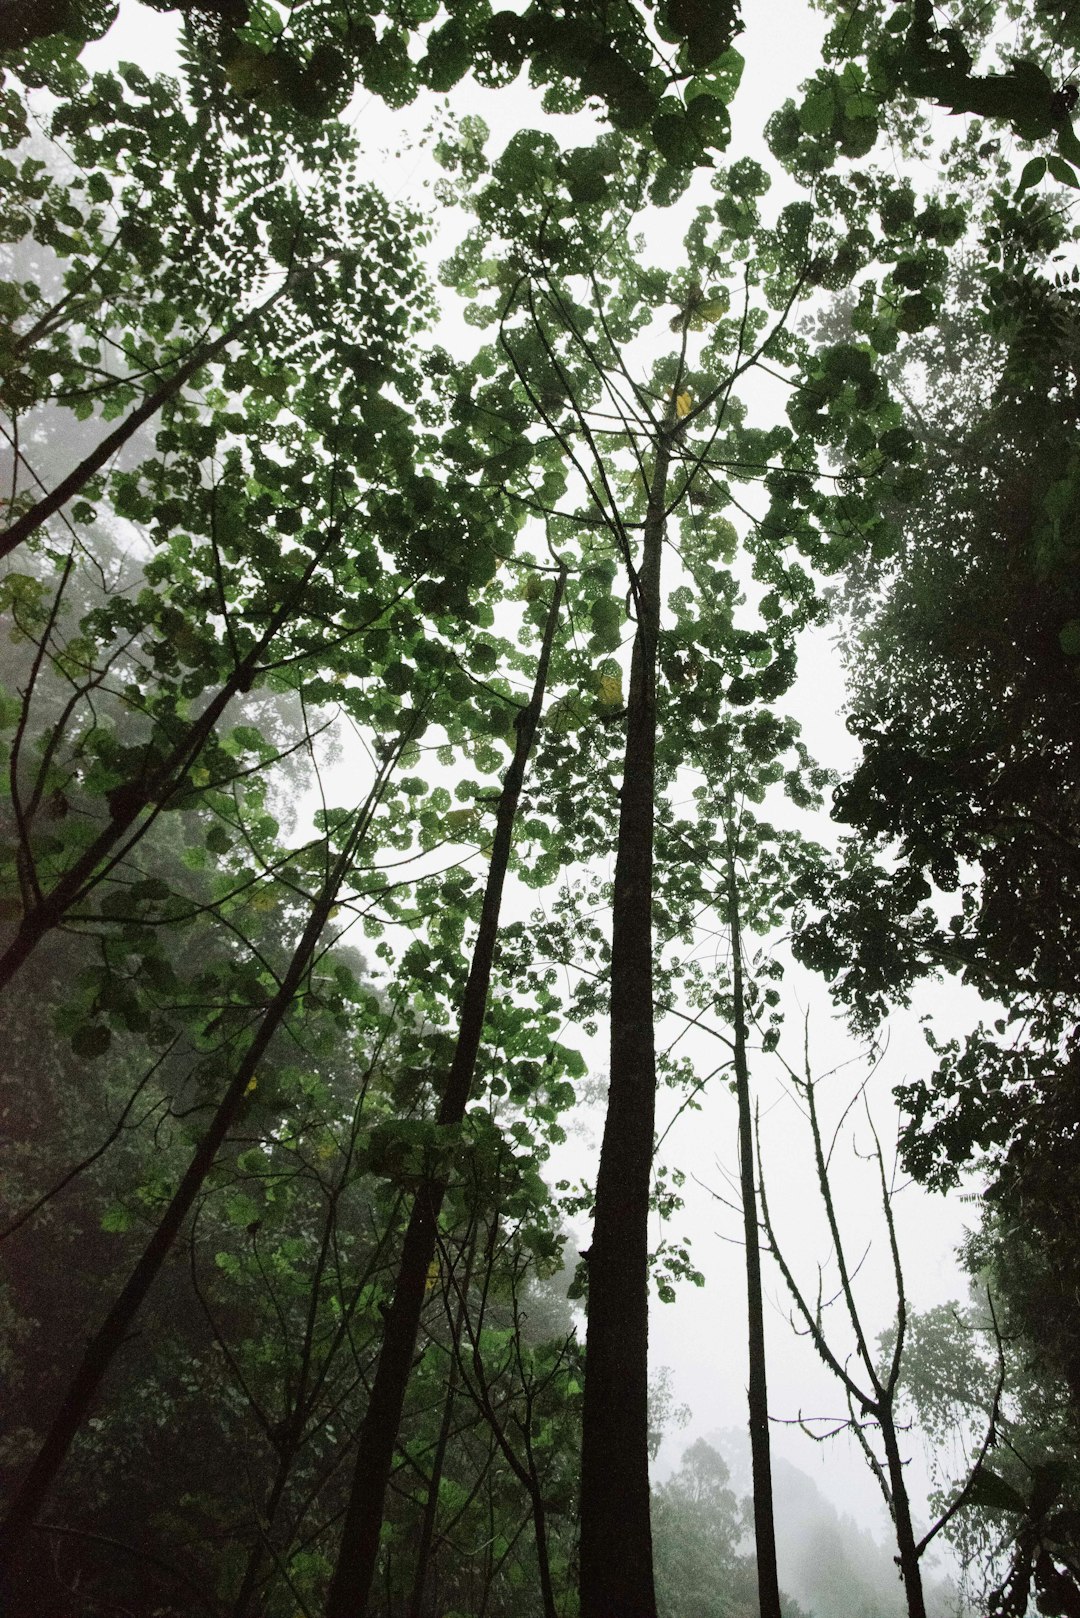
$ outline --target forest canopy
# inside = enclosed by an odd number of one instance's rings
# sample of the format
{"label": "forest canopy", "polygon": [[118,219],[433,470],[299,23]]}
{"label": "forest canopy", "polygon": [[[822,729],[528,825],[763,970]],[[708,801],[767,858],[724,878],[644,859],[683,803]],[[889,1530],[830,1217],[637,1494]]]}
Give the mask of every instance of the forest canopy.
{"label": "forest canopy", "polygon": [[[1,1],[0,992],[2,1494],[0,1573],[12,1617],[392,1618],[800,1618],[783,1582],[795,1495],[772,1455],[769,1384],[774,1283],[827,1373],[888,1513],[897,1613],[944,1611],[934,1557],[946,1543],[970,1612],[1080,1614],[1080,1136],[1080,256],[1076,253],[1078,10],[1073,0],[967,6],[819,1],[821,52],[800,64],[798,92],[763,110],[739,99],[746,57],[772,47],[733,0],[618,0],[606,5],[224,0],[124,6],[149,44],[139,64],[108,53],[118,8],[104,0]],[[741,1474],[703,1438],[650,1485],[673,1396],[648,1351],[649,1308],[703,1286],[656,1097],[679,1118],[727,1097],[738,1145],[731,1195],[746,1275],[715,1356],[747,1355],[749,1456]],[[805,971],[872,1058],[931,981],[965,986],[973,1020],[925,1018],[926,1051],[896,1091],[902,1177],[976,1203],[957,1304],[915,1308],[890,1153],[868,1109],[872,1205],[849,1206],[792,974]],[[789,1086],[829,1247],[815,1284],[788,1250],[758,1116],[766,1070]],[[806,648],[829,640],[843,664],[851,767],[813,757],[791,712]],[[401,202],[358,133],[358,106],[420,111],[432,205]],[[893,1291],[884,1332],[860,1302],[861,1241],[874,1225]],[[599,1109],[603,1137],[582,1178],[564,1167],[568,1134]],[[919,1444],[933,1456],[928,1500],[910,1482]],[[481,91],[501,108],[498,138],[476,111]],[[794,1594],[840,1611],[825,1579]]]}

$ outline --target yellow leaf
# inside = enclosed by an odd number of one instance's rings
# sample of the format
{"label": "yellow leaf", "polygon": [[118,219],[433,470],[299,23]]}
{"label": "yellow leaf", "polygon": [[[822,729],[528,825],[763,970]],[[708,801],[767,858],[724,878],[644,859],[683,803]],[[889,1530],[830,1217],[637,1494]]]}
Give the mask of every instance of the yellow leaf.
{"label": "yellow leaf", "polygon": [[610,708],[622,706],[623,696],[621,678],[619,674],[604,673],[600,677],[597,689],[598,702],[600,706]]}
{"label": "yellow leaf", "polygon": [[676,396],[675,405],[677,419],[683,419],[689,414],[693,407],[693,401],[692,394],[688,391],[683,391]]}
{"label": "yellow leaf", "polygon": [[425,1287],[425,1293],[428,1294],[433,1290],[438,1283],[440,1278],[440,1268],[438,1259],[436,1258],[429,1263]]}
{"label": "yellow leaf", "polygon": [[257,1076],[252,1075],[245,1089],[245,1095],[249,1095],[255,1092],[258,1086]]}
{"label": "yellow leaf", "polygon": [[191,770],[190,777],[192,784],[197,787],[201,787],[207,785],[210,780],[210,773],[208,769],[204,767],[196,767]]}

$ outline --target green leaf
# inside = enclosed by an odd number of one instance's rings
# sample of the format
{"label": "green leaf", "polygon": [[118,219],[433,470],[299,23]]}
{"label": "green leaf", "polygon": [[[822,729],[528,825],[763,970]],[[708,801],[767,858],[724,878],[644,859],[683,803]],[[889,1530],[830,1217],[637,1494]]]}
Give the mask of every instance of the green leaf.
{"label": "green leaf", "polygon": [[237,93],[245,97],[253,97],[276,83],[281,70],[281,62],[245,41],[236,46],[226,62],[225,73],[227,79]]}
{"label": "green leaf", "polygon": [[666,20],[669,27],[685,40],[687,54],[694,70],[703,71],[724,60],[730,47],[731,40],[738,28],[738,9],[733,0],[667,0]]}
{"label": "green leaf", "polygon": [[879,104],[876,98],[861,91],[857,91],[845,97],[844,106],[844,117],[853,120],[866,118],[876,121],[879,110]]}
{"label": "green leaf", "polygon": [[592,602],[590,606],[590,618],[595,648],[599,651],[608,652],[615,651],[620,643],[625,614],[621,604],[609,596],[603,596]]}
{"label": "green leaf", "polygon": [[1047,172],[1048,164],[1046,157],[1039,156],[1031,159],[1025,166],[1021,174],[1017,189],[1017,195],[1021,194],[1026,190],[1040,183]]}
{"label": "green leaf", "polygon": [[251,1196],[241,1192],[234,1192],[225,1199],[225,1214],[231,1224],[246,1227],[256,1222],[260,1217],[262,1211],[259,1205]]}
{"label": "green leaf", "polygon": [[837,111],[835,91],[827,86],[814,90],[807,98],[799,110],[799,122],[806,133],[812,135],[825,135],[831,131]]}
{"label": "green leaf", "polygon": [[879,133],[879,125],[876,117],[846,117],[841,130],[841,148],[845,156],[856,158],[864,156],[873,148]]}
{"label": "green leaf", "polygon": [[925,293],[916,293],[902,301],[897,314],[896,323],[900,330],[908,332],[917,332],[924,329],[934,321],[936,312],[933,302]]}
{"label": "green leaf", "polygon": [[168,883],[159,878],[152,877],[133,883],[129,891],[132,899],[143,902],[160,903],[171,897],[172,891]]}
{"label": "green leaf", "polygon": [[672,98],[665,98],[652,124],[652,131],[657,150],[670,163],[677,168],[692,167],[700,155],[700,141],[688,121],[687,117]]}
{"label": "green leaf", "polygon": [[498,666],[498,650],[496,646],[486,640],[477,640],[469,651],[474,671],[479,674],[489,674]]}
{"label": "green leaf", "polygon": [[1059,639],[1062,651],[1068,656],[1073,657],[1080,656],[1080,619],[1072,619],[1063,626],[1059,633]]}
{"label": "green leaf", "polygon": [[727,50],[700,75],[689,82],[684,92],[685,97],[688,102],[704,90],[719,96],[726,102],[730,102],[738,88],[746,62],[739,51],[732,47]]}
{"label": "green leaf", "polygon": [[721,150],[727,146],[730,138],[731,125],[727,107],[720,97],[701,93],[690,100],[687,106],[686,117],[691,128],[703,147]]}
{"label": "green leaf", "polygon": [[1047,158],[1047,167],[1051,176],[1060,183],[1080,190],[1080,179],[1071,165],[1060,157],[1054,155]]}
{"label": "green leaf", "polygon": [[83,1024],[71,1036],[71,1048],[77,1056],[90,1060],[98,1058],[107,1052],[111,1044],[112,1034],[108,1026],[101,1024]]}
{"label": "green leaf", "polygon": [[1066,121],[1058,130],[1057,141],[1058,147],[1063,157],[1073,164],[1080,164],[1080,143],[1070,122]]}

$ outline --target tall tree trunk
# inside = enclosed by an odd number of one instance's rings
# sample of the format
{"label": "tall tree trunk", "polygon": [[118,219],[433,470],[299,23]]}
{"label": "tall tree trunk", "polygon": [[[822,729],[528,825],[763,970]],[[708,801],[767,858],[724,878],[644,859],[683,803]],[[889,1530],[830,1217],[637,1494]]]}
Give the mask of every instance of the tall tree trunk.
{"label": "tall tree trunk", "polygon": [[35,532],[83,488],[133,436],[150,419],[172,398],[197,371],[215,359],[252,324],[271,309],[285,295],[291,280],[287,276],[280,286],[254,310],[234,322],[212,342],[197,347],[169,378],[143,400],[86,458],[53,489],[0,534],[0,557],[6,556]]}
{"label": "tall tree trunk", "polygon": [[[138,842],[150,822],[135,826],[140,816],[152,803],[164,801],[175,789],[208,740],[215,726],[234,697],[251,686],[260,657],[297,609],[311,577],[323,556],[314,556],[287,601],[275,613],[262,635],[195,721],[188,726],[170,752],[138,778],[109,796],[110,818],[90,844],[48,892],[43,894],[26,910],[14,938],[0,956],[0,992],[7,986],[38,946],[76,904],[80,904],[111,867],[104,864],[114,847],[131,832],[124,853]],[[13,780],[11,788],[13,795],[18,788]]]}
{"label": "tall tree trunk", "polygon": [[914,1531],[903,1463],[900,1453],[891,1401],[883,1399],[879,1417],[888,1470],[889,1500],[897,1542],[898,1558],[909,1618],[927,1618],[921,1574],[920,1555]]}
{"label": "tall tree trunk", "polygon": [[554,1586],[551,1572],[545,1504],[539,1483],[535,1482],[530,1491],[541,1594],[543,1618],[557,1618],[557,1610],[554,1593]]}
{"label": "tall tree trunk", "polygon": [[[360,1433],[358,1453],[338,1558],[328,1593],[326,1618],[358,1618],[366,1612],[376,1565],[385,1499],[423,1307],[426,1278],[436,1250],[437,1222],[448,1183],[445,1179],[429,1179],[417,1192],[409,1219],[370,1398]],[[479,927],[463,998],[458,1041],[438,1115],[442,1127],[461,1123],[470,1096],[483,1027],[503,891],[521,788],[540,717],[566,575],[561,568],[550,605],[531,700],[517,717],[515,749],[498,803],[491,856]]]}
{"label": "tall tree trunk", "polygon": [[628,693],[627,732],[613,903],[610,1010],[610,1071],[608,1105],[597,1182],[589,1274],[580,1507],[580,1618],[655,1618],[648,1466],[648,1217],[654,1140],[655,1054],[653,1015],[652,900],[656,725],[656,659],[667,486],[673,427],[660,430],[645,519],[642,563],[636,588],[638,619]]}
{"label": "tall tree trunk", "polygon": [[58,1473],[74,1437],[88,1415],[101,1382],[126,1338],[135,1316],[164,1263],[227,1134],[241,1108],[250,1081],[271,1040],[288,1011],[308,969],[329,916],[401,747],[382,768],[365,807],[357,812],[354,826],[326,879],[278,989],[263,1016],[254,1037],[153,1234],[107,1316],[90,1341],[39,1452],[0,1525],[0,1581],[9,1572],[24,1533],[31,1526]]}
{"label": "tall tree trunk", "polygon": [[746,1044],[745,989],[741,947],[739,894],[734,854],[729,833],[727,852],[727,884],[728,918],[731,938],[734,1011],[734,1060],[738,1106],[740,1173],[747,1285],[749,1372],[748,1394],[757,1574],[760,1618],[781,1618],[776,1556],[766,1362],[751,1102]]}

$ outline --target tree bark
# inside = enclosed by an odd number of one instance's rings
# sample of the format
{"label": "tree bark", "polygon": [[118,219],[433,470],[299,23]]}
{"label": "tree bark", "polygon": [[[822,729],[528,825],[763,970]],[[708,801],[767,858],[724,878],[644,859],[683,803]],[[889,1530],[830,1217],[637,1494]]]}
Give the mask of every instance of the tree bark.
{"label": "tree bark", "polygon": [[749,1366],[748,1393],[757,1576],[760,1618],[781,1618],[776,1555],[764,1325],[752,1117],[746,1044],[745,991],[741,948],[739,894],[734,855],[729,841],[727,856],[728,919],[731,937],[734,1010],[734,1060],[738,1106],[740,1173],[746,1269]]}
{"label": "tree bark", "polygon": [[889,1500],[897,1542],[898,1561],[906,1599],[908,1618],[927,1618],[921,1575],[920,1554],[913,1527],[908,1490],[893,1417],[891,1400],[883,1400],[879,1415],[889,1477]]}
{"label": "tree bark", "polygon": [[645,518],[642,562],[636,589],[638,617],[628,693],[627,730],[614,887],[611,968],[609,1097],[596,1189],[594,1226],[588,1266],[588,1312],[582,1446],[580,1528],[580,1618],[655,1618],[648,1465],[648,1218],[653,1154],[656,1071],[653,1017],[652,902],[656,728],[656,662],[667,482],[674,428],[661,427]]}
{"label": "tree bark", "polygon": [[62,1465],[72,1441],[90,1411],[103,1378],[126,1339],[135,1316],[162,1267],[227,1134],[239,1112],[256,1068],[294,999],[366,829],[389,767],[385,766],[364,810],[357,813],[355,824],[316,901],[279,988],[267,1008],[252,1041],[153,1234],[108,1314],[90,1341],[39,1452],[0,1525],[0,1582],[10,1570],[24,1533],[31,1526]]}
{"label": "tree bark", "polygon": [[[326,1618],[360,1618],[367,1610],[377,1559],[385,1499],[420,1323],[428,1271],[436,1250],[437,1222],[448,1183],[444,1178],[430,1178],[417,1192],[408,1223],[371,1394],[360,1433],[358,1453],[337,1562],[328,1593]],[[565,586],[565,570],[560,570],[549,610],[531,701],[517,717],[515,750],[500,795],[481,917],[464,994],[456,1049],[437,1118],[440,1127],[461,1123],[471,1093],[485,1016],[504,885],[521,788],[542,709],[551,654]]]}
{"label": "tree bark", "polygon": [[558,1618],[551,1572],[545,1503],[538,1481],[529,1490],[533,1517],[542,1605],[544,1618]]}

